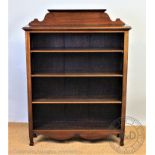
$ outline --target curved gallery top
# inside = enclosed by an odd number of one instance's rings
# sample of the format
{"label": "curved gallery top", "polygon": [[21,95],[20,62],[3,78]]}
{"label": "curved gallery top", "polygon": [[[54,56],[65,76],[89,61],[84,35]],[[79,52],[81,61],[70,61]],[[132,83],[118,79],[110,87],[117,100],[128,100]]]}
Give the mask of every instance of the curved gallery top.
{"label": "curved gallery top", "polygon": [[114,21],[111,20],[105,9],[100,9],[96,10],[48,10],[48,13],[47,13],[42,21],[40,21],[37,19],[35,19],[28,24],[29,25],[22,28],[26,31],[30,31],[53,30],[98,30],[112,30],[116,31],[120,30],[124,31],[125,30],[129,30],[132,28],[131,27],[126,25],[122,20],[118,18]]}

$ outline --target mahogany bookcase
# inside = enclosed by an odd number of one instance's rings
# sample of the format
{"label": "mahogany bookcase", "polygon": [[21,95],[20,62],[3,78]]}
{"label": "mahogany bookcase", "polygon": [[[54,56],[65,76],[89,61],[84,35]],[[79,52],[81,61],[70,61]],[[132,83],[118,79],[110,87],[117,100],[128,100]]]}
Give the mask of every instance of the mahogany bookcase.
{"label": "mahogany bookcase", "polygon": [[[29,136],[30,140],[30,145],[34,145],[33,138],[36,136],[42,134],[58,140],[62,140],[74,137],[81,137],[89,140],[101,138],[110,135],[117,135],[120,139],[120,145],[124,145],[125,120],[126,110],[126,97],[128,50],[128,33],[131,28],[119,19],[112,21],[104,10],[48,10],[48,12],[43,20],[34,19],[28,26],[24,27],[26,38],[26,51],[27,73],[28,95]],[[114,122],[121,118],[118,124]]]}

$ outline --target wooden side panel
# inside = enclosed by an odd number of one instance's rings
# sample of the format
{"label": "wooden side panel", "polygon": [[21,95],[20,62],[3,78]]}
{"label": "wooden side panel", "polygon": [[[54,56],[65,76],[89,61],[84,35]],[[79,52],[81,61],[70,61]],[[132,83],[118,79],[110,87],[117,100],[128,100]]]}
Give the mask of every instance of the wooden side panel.
{"label": "wooden side panel", "polygon": [[31,82],[31,61],[30,46],[30,33],[28,32],[25,33],[26,43],[26,58],[27,74],[27,83],[28,99],[28,115],[29,127],[29,131],[30,145],[33,145],[33,125],[32,110],[32,97]]}
{"label": "wooden side panel", "polygon": [[124,141],[125,125],[126,109],[126,94],[127,90],[126,92],[127,86],[127,75],[128,59],[128,31],[126,32],[124,32],[124,55],[123,62],[124,60],[123,65],[123,83],[122,98],[122,107],[121,122],[121,145],[123,145]]}

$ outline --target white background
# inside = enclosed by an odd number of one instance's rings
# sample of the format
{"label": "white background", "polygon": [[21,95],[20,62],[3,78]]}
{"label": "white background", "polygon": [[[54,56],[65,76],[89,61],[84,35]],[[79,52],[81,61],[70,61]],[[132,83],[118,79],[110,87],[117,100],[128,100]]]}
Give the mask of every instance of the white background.
{"label": "white background", "polygon": [[25,0],[27,1],[19,0],[10,0],[9,5],[9,43],[9,99],[9,121],[14,122],[27,122],[27,99],[26,76],[26,72],[25,49],[25,40],[24,32],[21,28],[26,25],[35,18],[42,20],[47,11],[45,10],[55,8],[59,9],[63,8],[72,9],[77,8],[81,9],[88,8],[96,8],[107,9],[107,12],[114,21],[117,18],[121,18],[124,22],[133,27],[130,32],[129,45],[129,55],[128,78],[127,101],[127,115],[136,118],[144,124],[145,124],[145,56],[145,5],[145,0],[110,0],[112,1],[106,0],[80,0],[76,1],[66,0]]}

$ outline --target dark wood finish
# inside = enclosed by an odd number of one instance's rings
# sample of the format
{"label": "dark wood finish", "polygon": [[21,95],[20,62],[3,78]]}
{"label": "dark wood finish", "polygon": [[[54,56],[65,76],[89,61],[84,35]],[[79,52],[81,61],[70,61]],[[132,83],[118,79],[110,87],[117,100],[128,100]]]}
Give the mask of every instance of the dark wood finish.
{"label": "dark wood finish", "polygon": [[94,99],[117,100],[121,100],[122,92],[122,78],[118,77],[113,77],[107,78],[109,77],[101,78],[91,77],[87,78],[83,77],[69,78],[68,77],[62,78],[52,77],[54,78],[47,77],[49,78],[33,78],[32,81],[32,88],[33,92],[32,95],[32,99],[35,100],[44,98],[51,99]]}
{"label": "dark wood finish", "polygon": [[123,54],[121,53],[91,53],[87,52],[89,53],[32,53],[31,55],[32,59],[32,74],[72,74],[93,73],[110,74],[108,73],[115,74],[122,74],[123,72],[122,65],[123,67]]}
{"label": "dark wood finish", "polygon": [[[97,50],[122,50],[123,48],[123,42],[124,34],[122,33],[105,33],[104,36],[100,33],[32,33],[31,36],[31,50],[38,50],[36,49],[48,50],[53,49],[58,50],[65,49],[69,50],[73,49],[73,50],[77,49],[78,50],[92,49]],[[42,43],[40,43],[40,40],[42,40]]]}
{"label": "dark wood finish", "polygon": [[121,104],[96,104],[98,103],[92,104],[67,104],[63,103],[65,104],[33,104],[33,113],[34,129],[43,130],[49,129],[54,130],[58,129],[60,130],[69,129],[67,130],[74,129],[102,129],[120,129],[121,125],[115,124],[109,126],[113,121],[114,120],[121,116]]}
{"label": "dark wood finish", "polygon": [[[33,138],[41,134],[55,139],[62,140],[68,139],[74,137],[78,137],[90,140],[103,138],[109,135],[119,135],[120,141],[120,146],[124,145],[125,120],[126,112],[127,58],[128,60],[128,31],[132,28],[125,25],[125,23],[119,19],[112,21],[104,9],[102,10],[50,10],[42,21],[35,19],[27,26],[23,28],[26,32],[26,51],[27,73],[28,97],[29,134],[30,145],[33,145]],[[112,122],[118,118],[121,117],[121,121],[119,125],[115,126]]]}

